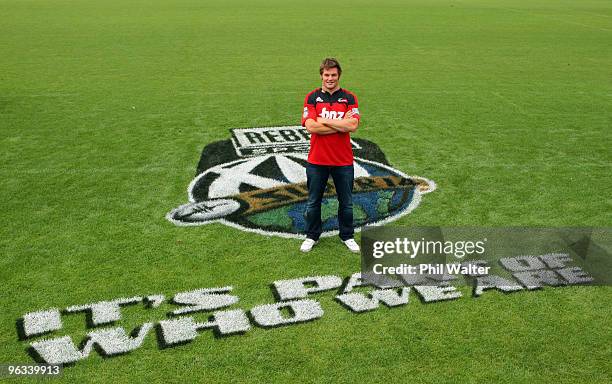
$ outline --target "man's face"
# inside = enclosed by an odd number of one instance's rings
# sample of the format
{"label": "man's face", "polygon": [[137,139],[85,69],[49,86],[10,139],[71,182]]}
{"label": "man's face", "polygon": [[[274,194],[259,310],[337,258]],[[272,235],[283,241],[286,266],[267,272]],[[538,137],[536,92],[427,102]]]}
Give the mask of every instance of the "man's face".
{"label": "man's face", "polygon": [[339,77],[338,68],[331,68],[329,69],[324,69],[321,75],[322,82],[322,86],[323,90],[328,91],[335,91],[339,86]]}

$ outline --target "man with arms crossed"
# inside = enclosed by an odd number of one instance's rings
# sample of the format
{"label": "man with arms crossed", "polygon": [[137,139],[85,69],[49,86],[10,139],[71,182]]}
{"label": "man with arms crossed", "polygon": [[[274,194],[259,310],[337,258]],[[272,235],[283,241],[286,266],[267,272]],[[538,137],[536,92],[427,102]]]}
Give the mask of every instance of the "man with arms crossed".
{"label": "man with arms crossed", "polygon": [[325,58],[320,66],[322,86],[310,92],[305,98],[302,124],[311,135],[307,169],[308,200],[305,214],[307,239],[302,243],[300,250],[308,253],[318,240],[322,232],[321,204],[328,178],[332,177],[337,194],[339,205],[338,211],[339,237],[352,252],[360,252],[359,247],[354,238],[352,195],[354,174],[352,149],[349,134],[356,131],[360,118],[356,96],[347,90],[340,88],[339,81],[342,71],[339,62],[333,58]]}

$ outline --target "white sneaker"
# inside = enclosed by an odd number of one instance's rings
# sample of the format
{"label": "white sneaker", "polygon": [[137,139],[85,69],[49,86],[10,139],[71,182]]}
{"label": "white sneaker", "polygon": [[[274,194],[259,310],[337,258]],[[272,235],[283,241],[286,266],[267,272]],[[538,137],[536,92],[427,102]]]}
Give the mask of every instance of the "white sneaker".
{"label": "white sneaker", "polygon": [[303,252],[310,252],[315,244],[318,242],[312,239],[308,238],[301,244],[300,251]]}
{"label": "white sneaker", "polygon": [[345,241],[344,242],[344,243],[351,252],[358,253],[360,252],[360,248],[359,246],[354,239],[349,239]]}

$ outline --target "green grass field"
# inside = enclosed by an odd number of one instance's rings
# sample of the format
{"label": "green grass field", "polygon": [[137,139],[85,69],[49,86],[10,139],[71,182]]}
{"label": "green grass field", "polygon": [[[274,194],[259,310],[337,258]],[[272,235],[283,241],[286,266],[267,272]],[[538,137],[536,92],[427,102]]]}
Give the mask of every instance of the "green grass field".
{"label": "green grass field", "polygon": [[[0,29],[1,227],[0,279],[2,283],[0,323],[0,363],[31,363],[27,341],[18,340],[16,321],[26,312],[116,298],[162,293],[168,296],[198,288],[233,285],[241,309],[275,301],[268,284],[279,279],[331,274],[345,277],[360,269],[359,255],[350,254],[336,238],[326,238],[308,255],[299,252],[300,240],[263,237],[218,224],[187,228],[174,226],[163,217],[169,210],[187,201],[186,189],[194,174],[201,150],[207,143],[230,138],[229,128],[298,125],[305,93],[320,85],[318,66],[324,56],[337,56],[344,68],[341,84],[358,94],[363,119],[356,136],[376,142],[396,169],[435,180],[439,189],[425,196],[419,208],[392,225],[501,226],[611,226],[612,2],[603,0],[568,1],[396,0],[339,2],[249,1],[0,1]],[[62,382],[329,382],[400,383],[443,382],[602,383],[612,381],[611,289],[607,287],[567,287],[509,294],[489,292],[476,300],[467,296],[458,300],[424,305],[413,295],[408,306],[356,315],[339,306],[331,293],[315,294],[326,313],[321,319],[301,325],[271,329],[254,328],[245,335],[216,339],[206,330],[191,344],[161,350],[151,333],[139,350],[108,359],[95,354],[65,370]],[[146,321],[161,321],[173,307],[166,304],[155,310],[126,306],[120,325],[129,330]],[[64,333],[78,342],[88,332],[83,315],[66,316]]]}

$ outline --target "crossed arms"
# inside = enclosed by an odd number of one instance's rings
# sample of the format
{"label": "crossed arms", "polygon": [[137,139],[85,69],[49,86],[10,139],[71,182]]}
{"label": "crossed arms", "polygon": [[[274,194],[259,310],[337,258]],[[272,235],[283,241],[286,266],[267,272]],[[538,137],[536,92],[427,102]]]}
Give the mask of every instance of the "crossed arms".
{"label": "crossed arms", "polygon": [[316,121],[311,118],[304,123],[307,131],[312,134],[326,135],[341,132],[356,132],[358,125],[358,119],[353,117],[353,112],[351,110],[345,114],[344,118],[340,120],[317,117]]}

